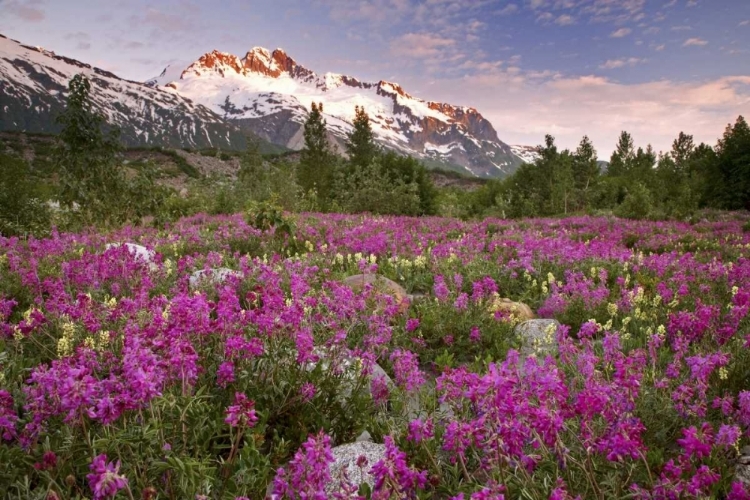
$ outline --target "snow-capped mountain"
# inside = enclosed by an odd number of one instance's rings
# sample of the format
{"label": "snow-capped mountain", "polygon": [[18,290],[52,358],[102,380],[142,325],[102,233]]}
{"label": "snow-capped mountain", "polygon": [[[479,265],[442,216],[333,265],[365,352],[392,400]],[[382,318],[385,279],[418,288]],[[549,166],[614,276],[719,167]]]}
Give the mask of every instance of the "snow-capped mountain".
{"label": "snow-capped mountain", "polygon": [[525,159],[501,141],[492,125],[475,108],[422,100],[410,95],[396,83],[384,81],[366,82],[349,76],[331,73],[319,74],[299,64],[281,49],[271,51],[257,46],[241,58],[232,54],[216,51],[205,54],[178,74],[175,68],[166,68],[162,74],[146,83],[204,105],[229,120],[271,142],[295,149],[303,147],[303,125],[312,102],[321,102],[331,136],[340,147],[354,117],[356,105],[363,106],[368,113],[376,137],[385,147],[418,157],[460,167],[479,177],[501,177],[513,172]]}
{"label": "snow-capped mountain", "polygon": [[245,145],[245,135],[233,124],[229,123],[211,110],[176,93],[122,79],[111,73],[37,47],[29,47],[0,35],[0,130],[22,130],[30,132],[59,132],[55,118],[64,108],[69,80],[77,73],[86,73],[92,84],[92,99],[96,108],[107,117],[108,122],[121,128],[121,139],[128,145],[154,145],[184,148],[217,147],[239,149]]}
{"label": "snow-capped mountain", "polygon": [[510,145],[511,149],[514,154],[520,158],[526,163],[532,163],[541,157],[539,151],[539,147],[532,146],[516,145]]}

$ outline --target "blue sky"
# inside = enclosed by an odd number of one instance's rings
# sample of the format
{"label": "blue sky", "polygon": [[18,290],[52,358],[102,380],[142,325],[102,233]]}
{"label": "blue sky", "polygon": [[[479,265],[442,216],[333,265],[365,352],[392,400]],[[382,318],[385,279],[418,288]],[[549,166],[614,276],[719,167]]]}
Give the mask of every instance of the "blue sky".
{"label": "blue sky", "polygon": [[681,130],[712,144],[739,114],[750,115],[750,0],[277,0],[273,1],[133,0],[0,0],[0,34],[88,62],[130,79],[141,80],[154,76],[167,64],[186,65],[214,48],[242,56],[252,46],[282,47],[300,63],[320,73],[334,71],[373,81],[383,79],[398,82],[409,92],[422,98],[475,107],[493,123],[501,140],[513,144],[540,144],[546,132],[555,135],[560,146],[574,148],[585,133],[592,138],[601,158],[609,157],[621,129],[630,131],[640,146],[652,143],[657,150],[666,150]]}

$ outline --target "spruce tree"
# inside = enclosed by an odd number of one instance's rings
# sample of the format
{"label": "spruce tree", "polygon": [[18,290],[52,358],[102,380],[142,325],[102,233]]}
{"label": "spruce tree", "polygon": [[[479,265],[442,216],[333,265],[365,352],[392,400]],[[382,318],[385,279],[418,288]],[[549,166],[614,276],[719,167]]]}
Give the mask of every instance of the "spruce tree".
{"label": "spruce tree", "polygon": [[599,168],[597,158],[597,153],[589,137],[584,135],[573,157],[573,175],[576,188],[582,191],[587,192],[598,177],[599,175]]}
{"label": "spruce tree", "polygon": [[634,143],[631,135],[627,131],[622,131],[617,144],[616,151],[612,154],[607,172],[610,177],[617,177],[626,175],[632,166],[635,155]]}
{"label": "spruce tree", "polygon": [[347,135],[346,150],[349,157],[349,165],[352,167],[358,167],[365,169],[373,162],[380,152],[379,146],[375,143],[374,135],[370,124],[369,117],[363,107],[355,106],[355,118],[353,122],[353,131]]}
{"label": "spruce tree", "polygon": [[313,189],[317,190],[318,198],[324,201],[330,199],[335,167],[334,157],[327,139],[326,122],[323,116],[323,103],[317,104],[313,102],[307,119],[304,126],[305,147],[302,151],[298,171],[298,180],[303,192],[307,193]]}
{"label": "spruce tree", "polygon": [[117,163],[115,156],[119,149],[119,130],[111,129],[107,134],[103,130],[106,124],[104,117],[95,111],[90,98],[91,85],[86,75],[78,74],[73,77],[69,83],[69,93],[66,110],[58,117],[58,123],[62,125],[56,156],[57,165],[61,175],[61,185],[60,196],[62,203],[76,212],[80,221],[85,224],[122,222],[124,213],[122,205],[128,201],[122,198],[126,196],[125,181],[122,169]]}

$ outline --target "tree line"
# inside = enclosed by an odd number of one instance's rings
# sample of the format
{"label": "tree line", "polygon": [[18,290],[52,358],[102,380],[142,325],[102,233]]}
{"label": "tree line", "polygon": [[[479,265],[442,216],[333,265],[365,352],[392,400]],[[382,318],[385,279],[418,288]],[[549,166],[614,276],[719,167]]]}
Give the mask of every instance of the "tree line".
{"label": "tree line", "polygon": [[475,192],[467,194],[462,201],[467,217],[491,214],[512,217],[553,216],[580,213],[610,213],[627,218],[686,218],[698,209],[750,210],[750,128],[743,117],[739,116],[734,124],[729,124],[714,148],[704,143],[696,145],[692,136],[680,131],[669,152],[657,154],[651,146],[636,148],[633,137],[626,131],[622,132],[608,164],[602,165],[589,138],[584,136],[576,150],[559,150],[552,135],[545,136],[545,144],[539,147],[539,158],[532,163],[524,164],[511,176],[501,181],[490,182]]}
{"label": "tree line", "polygon": [[[514,174],[502,180],[488,181],[480,189],[436,188],[425,166],[416,158],[386,150],[377,144],[366,109],[357,105],[351,129],[344,141],[342,156],[330,141],[322,103],[313,103],[304,126],[304,144],[298,163],[262,156],[258,142],[249,137],[247,149],[239,155],[240,165],[236,180],[219,175],[194,179],[186,196],[157,182],[157,170],[148,164],[133,172],[123,166],[118,131],[91,107],[89,80],[78,74],[70,82],[66,109],[58,119],[63,128],[54,148],[52,174],[57,184],[52,194],[44,190],[23,159],[0,152],[0,235],[44,233],[53,226],[74,231],[87,226],[114,227],[127,223],[141,223],[147,216],[160,225],[194,213],[227,214],[273,206],[274,210],[331,212],[472,217],[494,216],[511,218],[579,214],[611,214],[632,218],[685,218],[702,208],[730,210],[750,209],[750,128],[742,116],[728,126],[716,145],[695,144],[693,137],[681,132],[668,152],[657,154],[651,146],[636,148],[633,137],[623,130],[608,165],[603,166],[590,139],[584,136],[576,150],[559,149],[548,134],[535,162],[523,164]],[[62,210],[54,210],[44,200],[54,199]]]}

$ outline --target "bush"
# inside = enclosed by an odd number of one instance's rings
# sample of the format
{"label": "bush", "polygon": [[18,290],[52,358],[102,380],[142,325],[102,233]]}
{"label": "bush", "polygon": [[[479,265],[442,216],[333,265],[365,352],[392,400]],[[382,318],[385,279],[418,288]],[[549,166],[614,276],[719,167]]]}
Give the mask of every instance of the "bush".
{"label": "bush", "polygon": [[634,182],[629,186],[627,194],[624,200],[614,211],[615,215],[622,218],[635,219],[645,219],[652,215],[654,208],[653,200],[650,191],[641,182]]}
{"label": "bush", "polygon": [[29,234],[39,235],[44,234],[49,230],[51,216],[49,207],[44,200],[40,199],[38,193],[38,181],[32,177],[29,167],[22,159],[0,153],[0,235],[9,236],[17,236]]}

